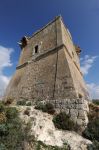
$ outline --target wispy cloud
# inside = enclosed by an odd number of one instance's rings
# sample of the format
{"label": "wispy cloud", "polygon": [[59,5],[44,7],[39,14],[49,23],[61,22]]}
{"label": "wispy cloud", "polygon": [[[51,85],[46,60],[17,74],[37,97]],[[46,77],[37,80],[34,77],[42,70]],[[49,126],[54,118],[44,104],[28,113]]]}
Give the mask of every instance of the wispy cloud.
{"label": "wispy cloud", "polygon": [[93,65],[94,62],[98,56],[94,56],[84,55],[86,56],[80,59],[81,63],[81,70],[84,75],[87,75],[90,69]]}
{"label": "wispy cloud", "polygon": [[[95,60],[96,60],[98,56],[94,56],[86,55],[84,57],[80,59],[81,63],[81,70],[84,75],[88,75],[89,71],[93,66],[95,62]],[[99,85],[94,83],[95,82],[91,83],[88,83],[87,85],[89,93],[92,99],[93,98],[94,99],[99,98]]]}
{"label": "wispy cloud", "polygon": [[11,67],[13,65],[11,61],[11,55],[14,50],[11,48],[7,48],[0,45],[0,96],[2,96],[7,85],[8,85],[10,79],[11,78],[3,74],[5,73],[3,71],[5,67]]}
{"label": "wispy cloud", "polygon": [[94,83],[91,83],[87,84],[87,85],[89,92],[90,96],[94,99],[98,99],[97,98],[99,99],[99,85],[98,85]]}

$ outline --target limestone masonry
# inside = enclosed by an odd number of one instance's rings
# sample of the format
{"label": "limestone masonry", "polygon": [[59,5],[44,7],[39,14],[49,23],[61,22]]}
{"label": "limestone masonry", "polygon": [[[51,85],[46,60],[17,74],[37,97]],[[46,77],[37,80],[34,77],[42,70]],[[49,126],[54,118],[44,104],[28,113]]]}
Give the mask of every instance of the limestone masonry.
{"label": "limestone masonry", "polygon": [[20,42],[19,42],[21,49],[21,53],[18,66],[16,67],[16,71],[6,91],[6,97],[12,97],[16,99],[16,100],[25,99],[31,100],[33,101],[38,100],[51,99],[60,99],[71,98],[69,99],[79,98],[84,97],[82,98],[88,99],[89,96],[87,90],[85,83],[83,79],[83,76],[80,70],[80,65],[79,61],[80,53],[81,52],[80,48],[74,45],[72,39],[71,35],[69,31],[65,26],[63,22],[61,17],[60,16],[55,18],[55,19],[40,30],[33,34],[33,36],[29,37],[24,36]]}
{"label": "limestone masonry", "polygon": [[[40,30],[35,33],[30,37],[28,37],[24,36],[19,43],[19,44],[21,48],[21,53],[18,65],[16,68],[16,71],[11,80],[8,86],[5,94],[5,98],[9,97],[13,98],[17,101],[23,99],[31,101],[34,103],[38,101],[41,101],[48,100],[54,103],[55,99],[57,104],[61,102],[64,103],[63,105],[66,109],[71,115],[76,117],[81,116],[86,119],[86,115],[84,114],[86,110],[87,105],[84,101],[88,100],[89,99],[89,95],[80,69],[80,64],[79,60],[80,54],[81,51],[79,47],[74,45],[71,35],[69,31],[65,26],[63,22],[61,17],[60,16],[55,18],[55,19]],[[81,119],[80,122],[78,123],[81,123]]]}

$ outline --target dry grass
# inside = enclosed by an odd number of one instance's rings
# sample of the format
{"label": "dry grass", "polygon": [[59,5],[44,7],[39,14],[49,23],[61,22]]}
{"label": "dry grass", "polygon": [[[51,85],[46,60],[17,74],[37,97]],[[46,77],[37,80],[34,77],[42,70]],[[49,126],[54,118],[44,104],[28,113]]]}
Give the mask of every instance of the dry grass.
{"label": "dry grass", "polygon": [[3,112],[1,112],[0,115],[0,124],[6,122],[6,118],[7,120],[6,115],[4,112]]}
{"label": "dry grass", "polygon": [[89,113],[90,111],[89,116],[89,120],[99,118],[99,106],[92,103],[89,104],[89,111],[90,109]]}
{"label": "dry grass", "polygon": [[4,101],[5,106],[6,105],[9,105],[13,103],[14,102],[14,98],[10,97],[9,97],[5,100],[7,101]]}

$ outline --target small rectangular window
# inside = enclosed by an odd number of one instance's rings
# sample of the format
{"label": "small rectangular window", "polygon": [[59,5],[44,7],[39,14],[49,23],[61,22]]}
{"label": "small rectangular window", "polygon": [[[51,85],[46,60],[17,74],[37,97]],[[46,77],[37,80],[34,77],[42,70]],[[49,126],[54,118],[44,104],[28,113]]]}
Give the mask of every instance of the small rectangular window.
{"label": "small rectangular window", "polygon": [[36,45],[35,48],[35,53],[38,53],[38,45]]}

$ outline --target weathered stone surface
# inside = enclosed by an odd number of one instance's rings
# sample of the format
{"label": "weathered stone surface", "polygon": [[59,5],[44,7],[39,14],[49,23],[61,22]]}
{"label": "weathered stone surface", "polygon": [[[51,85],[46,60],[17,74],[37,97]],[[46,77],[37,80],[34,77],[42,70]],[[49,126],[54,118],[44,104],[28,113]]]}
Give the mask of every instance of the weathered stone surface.
{"label": "weathered stone surface", "polygon": [[81,126],[83,122],[82,123],[82,119],[77,119],[77,124]]}
{"label": "weathered stone surface", "polygon": [[78,114],[78,110],[76,109],[70,109],[70,115],[74,117],[76,116],[77,118]]}
{"label": "weathered stone surface", "polygon": [[7,99],[7,97],[11,97],[17,101],[21,99],[24,99],[28,101],[32,101],[33,104],[38,101],[45,101],[49,100],[52,104],[53,103],[56,108],[59,109],[66,111],[71,117],[75,116],[75,118],[79,119],[86,120],[86,113],[84,112],[88,111],[88,108],[87,101],[89,97],[85,83],[82,74],[80,70],[79,56],[78,51],[79,48],[75,47],[73,43],[72,38],[68,30],[65,26],[63,22],[61,17],[57,17],[56,19],[51,22],[43,28],[35,33],[30,37],[23,37],[20,44],[22,49],[21,52],[19,62],[16,71],[9,84],[6,91],[5,95],[5,99]]}
{"label": "weathered stone surface", "polygon": [[[79,125],[81,125],[85,127],[86,126],[88,122],[88,118],[87,115],[89,111],[88,106],[88,102],[85,103],[84,99],[83,101],[82,99],[82,104],[79,99],[78,103],[73,103],[77,100],[76,99],[72,101],[71,99],[64,99],[62,100],[47,100],[43,102],[42,100],[42,103],[46,102],[44,103],[52,103],[56,109],[63,111],[65,111],[67,115],[71,116],[71,119],[76,123]],[[84,108],[86,107],[87,109]]]}
{"label": "weathered stone surface", "polygon": [[84,119],[85,117],[85,111],[83,110],[79,110],[78,113],[78,117]]}
{"label": "weathered stone surface", "polygon": [[67,115],[70,114],[70,109],[66,108],[62,110],[65,111]]}
{"label": "weathered stone surface", "polygon": [[[53,118],[53,116],[34,109],[31,105],[30,110],[30,116],[24,115],[24,111],[28,108],[23,106],[22,106],[21,107],[17,109],[20,109],[20,116],[25,123],[26,125],[29,122],[31,122],[31,135],[32,135],[38,140],[36,141],[41,141],[47,145],[49,145],[63,147],[64,143],[68,143],[70,146],[71,150],[87,150],[87,146],[88,144],[92,144],[92,142],[84,138],[78,134],[72,131],[64,131],[56,129],[54,125],[52,120]],[[78,120],[78,123],[81,124],[82,120]],[[32,145],[31,143],[30,147]],[[33,148],[30,149],[33,150]],[[27,146],[26,149],[27,150]]]}
{"label": "weathered stone surface", "polygon": [[84,104],[78,104],[80,103],[76,104],[76,109],[83,109],[84,108]]}
{"label": "weathered stone surface", "polygon": [[[21,98],[31,100],[33,101],[47,99],[64,99],[68,98],[72,99],[71,102],[70,108],[76,108],[71,104],[76,103],[83,102],[79,99],[79,95],[83,97],[88,99],[88,95],[85,83],[84,82],[83,77],[80,71],[79,57],[74,45],[70,34],[67,28],[65,27],[61,17],[57,17],[54,21],[51,22],[42,29],[36,32],[33,36],[29,37],[23,37],[20,44],[22,49],[20,57],[18,66],[14,76],[13,76],[5,94],[6,97],[12,97],[18,100]],[[76,102],[75,100],[76,97]]]}

